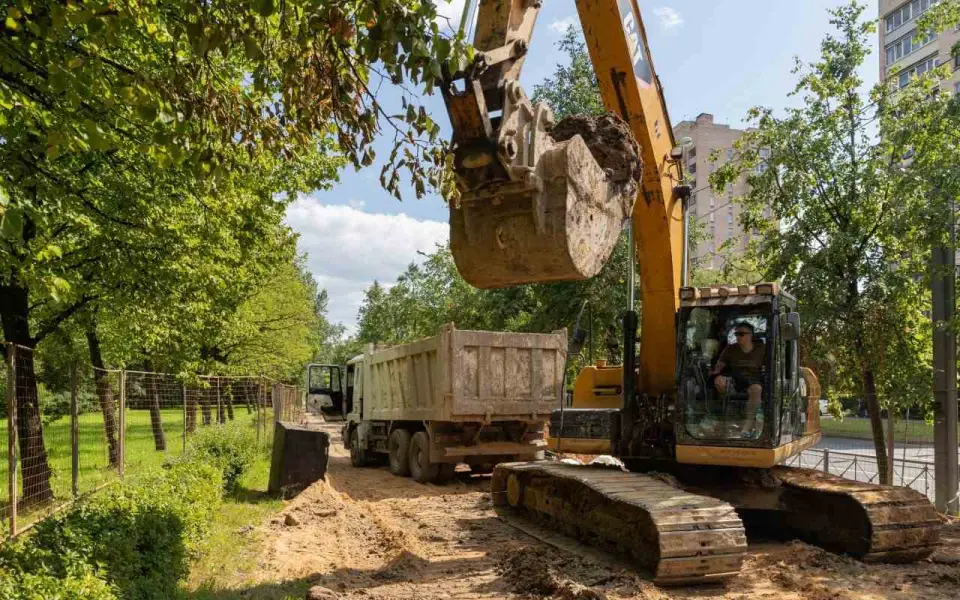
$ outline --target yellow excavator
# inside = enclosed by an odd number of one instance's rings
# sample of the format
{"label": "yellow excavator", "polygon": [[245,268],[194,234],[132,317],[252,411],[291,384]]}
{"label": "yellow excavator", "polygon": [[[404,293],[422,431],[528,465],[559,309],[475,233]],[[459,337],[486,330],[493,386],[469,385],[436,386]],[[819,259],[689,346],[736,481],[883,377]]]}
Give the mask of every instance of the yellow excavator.
{"label": "yellow excavator", "polygon": [[[691,190],[682,184],[682,151],[675,142],[663,92],[652,63],[639,7],[635,0],[579,0],[575,3],[608,115],[569,118],[556,122],[549,106],[532,103],[519,85],[519,77],[542,0],[480,0],[475,9],[475,61],[464,70],[449,74],[442,91],[451,122],[460,201],[450,207],[451,248],[461,275],[481,289],[593,277],[608,259],[625,223],[629,222],[631,260],[622,365],[585,367],[575,382],[572,407],[556,411],[551,420],[552,447],[570,453],[614,455],[626,470],[543,461],[498,465],[491,482],[494,501],[507,515],[626,553],[652,572],[656,582],[672,584],[723,580],[739,572],[751,523],[870,561],[909,562],[929,557],[939,541],[939,517],[928,499],[913,490],[847,480],[818,471],[777,466],[820,440],[819,388],[815,375],[798,364],[799,317],[795,299],[773,283],[703,288],[684,287],[685,263],[683,205]],[[764,355],[759,400],[733,385],[721,394],[715,380],[721,353],[748,332]],[[641,349],[636,353],[638,322],[634,295],[635,267],[639,266]]]}

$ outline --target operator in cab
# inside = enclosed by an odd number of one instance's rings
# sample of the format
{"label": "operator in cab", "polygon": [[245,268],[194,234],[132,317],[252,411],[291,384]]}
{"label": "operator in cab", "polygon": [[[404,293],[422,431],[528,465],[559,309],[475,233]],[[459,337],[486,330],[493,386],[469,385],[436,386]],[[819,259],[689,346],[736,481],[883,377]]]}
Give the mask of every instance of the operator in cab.
{"label": "operator in cab", "polygon": [[765,345],[754,341],[755,326],[745,320],[735,324],[734,331],[737,343],[729,345],[724,349],[710,374],[714,379],[714,385],[717,392],[722,396],[735,393],[747,393],[747,402],[743,426],[744,437],[757,437],[757,410],[761,402]]}

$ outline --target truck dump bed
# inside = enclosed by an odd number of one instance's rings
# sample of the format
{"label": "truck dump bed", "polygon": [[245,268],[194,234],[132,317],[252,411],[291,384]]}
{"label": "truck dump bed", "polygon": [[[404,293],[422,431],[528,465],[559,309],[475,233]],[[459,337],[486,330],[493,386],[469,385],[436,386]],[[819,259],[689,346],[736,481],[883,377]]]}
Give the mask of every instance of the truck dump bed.
{"label": "truck dump bed", "polygon": [[511,333],[458,330],[451,323],[442,327],[439,335],[411,343],[366,353],[363,389],[363,419],[403,421],[490,421],[511,420],[534,421],[548,418],[551,411],[559,406],[566,355],[566,330],[549,334]]}

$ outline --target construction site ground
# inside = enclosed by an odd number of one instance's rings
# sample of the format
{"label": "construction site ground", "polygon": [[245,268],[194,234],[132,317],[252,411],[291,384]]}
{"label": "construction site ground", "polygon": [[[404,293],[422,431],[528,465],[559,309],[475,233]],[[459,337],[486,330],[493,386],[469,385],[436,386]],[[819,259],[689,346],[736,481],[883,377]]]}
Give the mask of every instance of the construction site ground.
{"label": "construction site ground", "polygon": [[753,540],[741,574],[724,584],[679,588],[662,588],[651,584],[648,577],[612,560],[594,560],[584,553],[558,549],[521,533],[498,518],[488,495],[489,477],[460,472],[455,482],[443,486],[423,485],[390,474],[386,467],[354,469],[339,437],[340,422],[317,425],[332,433],[328,480],[318,482],[288,502],[282,512],[258,527],[257,567],[236,582],[222,582],[238,591],[237,597],[264,598],[285,597],[267,592],[290,583],[301,589],[314,585],[330,589],[339,598],[389,599],[544,598],[579,599],[671,598],[708,599],[863,599],[892,598],[956,599],[960,591],[960,526],[947,526],[944,547],[929,561],[912,565],[868,565],[795,541]]}

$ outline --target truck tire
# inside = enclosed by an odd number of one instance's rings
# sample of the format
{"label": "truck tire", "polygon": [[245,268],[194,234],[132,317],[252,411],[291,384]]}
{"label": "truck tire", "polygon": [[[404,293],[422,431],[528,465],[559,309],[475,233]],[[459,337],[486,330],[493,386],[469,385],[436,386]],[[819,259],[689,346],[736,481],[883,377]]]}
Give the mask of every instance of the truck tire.
{"label": "truck tire", "polygon": [[372,455],[373,453],[360,447],[358,428],[354,428],[351,432],[349,437],[350,443],[350,455],[352,467],[365,467],[373,464]]}
{"label": "truck tire", "polygon": [[419,483],[432,483],[436,481],[439,473],[439,464],[430,462],[429,458],[430,448],[429,438],[426,432],[421,431],[413,434],[410,444],[409,457],[409,464],[411,477]]}
{"label": "truck tire", "polygon": [[388,456],[389,460],[389,467],[392,474],[399,476],[410,476],[410,464],[409,455],[411,448],[411,433],[405,429],[396,429],[391,433],[388,444],[389,452]]}

